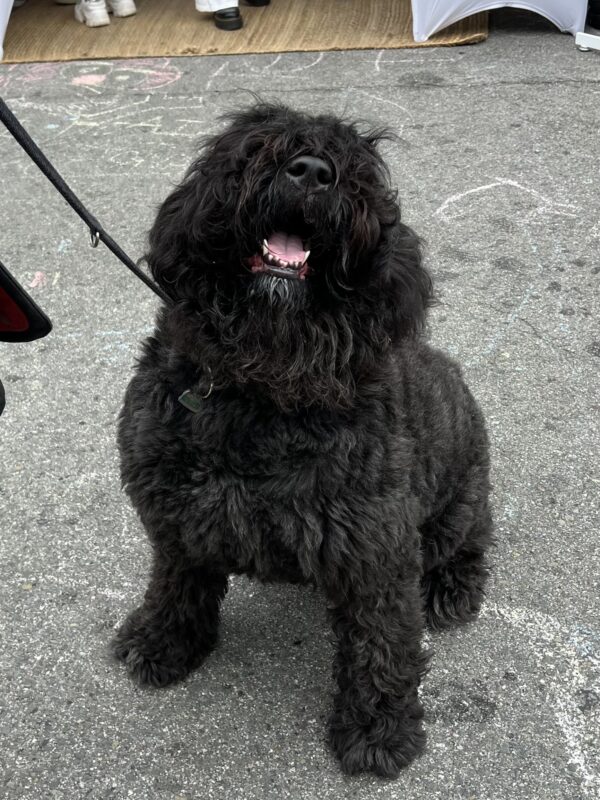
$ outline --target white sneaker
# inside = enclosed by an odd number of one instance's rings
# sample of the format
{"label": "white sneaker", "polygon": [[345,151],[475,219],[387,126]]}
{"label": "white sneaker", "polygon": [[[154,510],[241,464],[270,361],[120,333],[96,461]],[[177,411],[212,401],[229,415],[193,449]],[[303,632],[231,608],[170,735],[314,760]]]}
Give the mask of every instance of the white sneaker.
{"label": "white sneaker", "polygon": [[137,10],[134,0],[107,0],[109,11],[113,13],[115,17],[127,17],[136,14]]}
{"label": "white sneaker", "polygon": [[79,0],[75,6],[74,11],[75,17],[79,22],[84,23],[89,27],[98,27],[110,24],[107,6],[105,0]]}

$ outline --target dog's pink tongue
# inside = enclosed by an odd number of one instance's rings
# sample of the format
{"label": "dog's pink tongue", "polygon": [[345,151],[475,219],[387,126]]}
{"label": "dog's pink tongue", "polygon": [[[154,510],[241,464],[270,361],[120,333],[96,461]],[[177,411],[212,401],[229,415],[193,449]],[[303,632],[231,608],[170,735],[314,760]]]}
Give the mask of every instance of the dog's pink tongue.
{"label": "dog's pink tongue", "polygon": [[268,238],[267,242],[268,248],[271,254],[278,257],[287,262],[304,262],[305,251],[300,237],[282,232],[275,232]]}

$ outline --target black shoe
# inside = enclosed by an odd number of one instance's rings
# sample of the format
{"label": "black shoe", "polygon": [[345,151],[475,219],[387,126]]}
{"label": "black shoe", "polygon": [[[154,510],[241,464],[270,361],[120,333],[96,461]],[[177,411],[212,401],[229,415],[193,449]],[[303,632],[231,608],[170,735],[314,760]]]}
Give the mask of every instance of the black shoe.
{"label": "black shoe", "polygon": [[588,13],[588,17],[587,22],[592,28],[596,29],[600,29],[600,0],[590,0],[589,4]]}
{"label": "black shoe", "polygon": [[237,30],[243,27],[243,20],[238,8],[236,7],[232,7],[214,12],[214,23],[217,28],[228,31]]}
{"label": "black shoe", "polygon": [[253,7],[257,7],[266,6],[270,4],[270,0],[244,0],[246,4]]}

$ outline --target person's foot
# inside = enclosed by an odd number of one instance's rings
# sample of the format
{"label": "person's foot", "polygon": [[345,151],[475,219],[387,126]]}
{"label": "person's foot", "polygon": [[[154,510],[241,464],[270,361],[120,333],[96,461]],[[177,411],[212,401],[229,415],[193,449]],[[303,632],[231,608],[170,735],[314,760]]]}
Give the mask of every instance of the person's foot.
{"label": "person's foot", "polygon": [[80,22],[84,23],[89,27],[98,27],[110,24],[107,6],[105,0],[79,0],[75,6],[74,11],[75,18]]}
{"label": "person's foot", "polygon": [[77,2],[77,0],[55,0],[53,1],[57,4],[64,5],[75,5]]}
{"label": "person's foot", "polygon": [[228,31],[237,30],[243,27],[243,20],[238,7],[233,7],[214,12],[214,22],[217,28]]}
{"label": "person's foot", "polygon": [[258,7],[265,6],[269,5],[271,0],[244,0],[245,4],[254,7]]}
{"label": "person's foot", "polygon": [[134,0],[106,0],[109,11],[116,17],[127,17],[136,14],[137,10]]}

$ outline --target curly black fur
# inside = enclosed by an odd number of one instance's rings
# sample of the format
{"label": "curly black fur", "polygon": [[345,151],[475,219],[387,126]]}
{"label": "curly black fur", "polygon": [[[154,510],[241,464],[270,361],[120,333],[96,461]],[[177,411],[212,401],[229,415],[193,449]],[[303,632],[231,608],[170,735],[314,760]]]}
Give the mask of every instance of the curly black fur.
{"label": "curly black fur", "polygon": [[[123,481],[153,544],[154,566],[143,605],[130,615],[115,639],[115,651],[138,681],[163,686],[198,666],[216,643],[219,611],[230,573],[246,573],[260,579],[313,583],[324,591],[338,645],[334,671],[338,686],[329,728],[331,744],[347,773],[368,770],[392,778],[424,748],[424,736],[418,686],[428,661],[421,642],[424,621],[437,628],[471,620],[479,611],[487,570],[484,556],[491,539],[487,440],[482,417],[455,364],[419,337],[433,292],[416,237],[404,224],[377,146],[383,132],[365,132],[330,116],[307,116],[276,105],[259,105],[231,116],[225,131],[207,141],[197,161],[162,206],[150,235],[149,261],[154,277],[175,299],[173,308],[163,308],[126,394],[119,432]],[[252,273],[248,262],[273,231],[286,231],[310,242],[309,273],[304,281]],[[323,190],[303,189],[290,180],[286,167],[299,155],[316,156],[328,164],[334,180]],[[177,398],[187,388],[206,395],[197,414],[183,407]]]}

